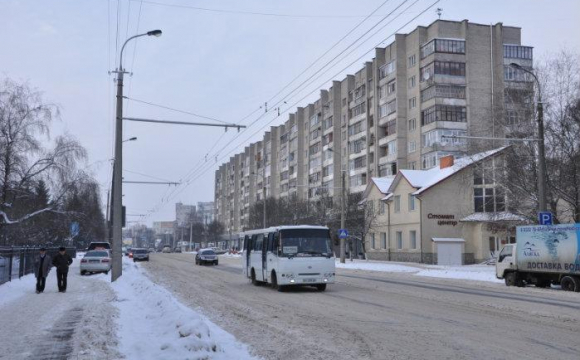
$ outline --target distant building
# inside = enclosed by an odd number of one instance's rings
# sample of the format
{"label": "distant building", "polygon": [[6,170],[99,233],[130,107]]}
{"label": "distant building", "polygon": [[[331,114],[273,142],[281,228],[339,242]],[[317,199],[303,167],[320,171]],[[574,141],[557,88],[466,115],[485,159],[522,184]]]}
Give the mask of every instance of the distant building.
{"label": "distant building", "polygon": [[175,204],[176,216],[176,225],[179,227],[188,226],[192,220],[196,215],[196,205],[185,205],[180,202]]}
{"label": "distant building", "polygon": [[198,202],[197,205],[197,215],[199,219],[202,223],[207,225],[208,224],[214,221],[214,202]]}
{"label": "distant building", "polygon": [[155,235],[162,235],[166,234],[173,235],[174,233],[174,221],[159,221],[157,222],[153,222],[153,228]]}

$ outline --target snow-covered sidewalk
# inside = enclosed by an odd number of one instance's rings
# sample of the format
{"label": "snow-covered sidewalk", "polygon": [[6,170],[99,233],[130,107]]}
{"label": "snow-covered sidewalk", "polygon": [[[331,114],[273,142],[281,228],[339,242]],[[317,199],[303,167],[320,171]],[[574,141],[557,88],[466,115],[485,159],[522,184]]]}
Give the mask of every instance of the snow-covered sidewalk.
{"label": "snow-covered sidewalk", "polygon": [[86,359],[116,359],[120,357],[116,349],[116,340],[114,334],[114,317],[117,311],[111,304],[115,294],[106,282],[96,280],[106,275],[85,276],[81,278],[78,267],[80,259],[76,258],[69,271],[67,293],[58,293],[56,281],[56,272],[54,268],[49,272],[44,293],[35,294],[35,275],[28,275],[0,286],[0,359],[61,359],[72,358],[81,360]]}
{"label": "snow-covered sidewalk", "polygon": [[113,282],[112,287],[117,295],[117,300],[114,304],[119,311],[118,325],[119,351],[124,354],[130,354],[127,358],[140,360],[157,359],[253,359],[246,346],[239,342],[230,334],[221,329],[204,316],[179,302],[168,290],[153,283],[146,275],[145,271],[141,266],[124,259],[122,281]]}
{"label": "snow-covered sidewalk", "polygon": [[183,305],[168,291],[150,281],[140,265],[123,258],[123,275],[116,283],[110,284],[110,276],[104,274],[81,276],[79,270],[80,256],[74,262],[69,271],[67,293],[59,293],[56,284],[56,270],[52,269],[47,279],[45,293],[35,294],[35,278],[31,274],[0,286],[0,359],[12,360],[25,359],[73,359],[77,360],[132,359],[138,360],[159,359],[253,359],[246,346],[196,311]]}
{"label": "snow-covered sidewalk", "polygon": [[353,261],[347,260],[344,265],[337,260],[336,265],[337,268],[395,273],[411,273],[417,276],[441,278],[491,282],[498,283],[503,283],[503,280],[498,280],[495,276],[495,266],[485,265],[444,266],[409,263],[390,262],[366,260],[355,260]]}

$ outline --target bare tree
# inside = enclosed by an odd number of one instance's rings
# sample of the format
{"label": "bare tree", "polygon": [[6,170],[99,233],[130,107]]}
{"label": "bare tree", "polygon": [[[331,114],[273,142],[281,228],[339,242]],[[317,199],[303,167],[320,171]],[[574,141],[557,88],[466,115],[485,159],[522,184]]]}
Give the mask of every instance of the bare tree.
{"label": "bare tree", "polygon": [[[27,84],[18,84],[6,78],[0,86],[0,235],[5,245],[9,242],[3,230],[7,226],[24,223],[34,217],[47,212],[59,211],[59,206],[71,185],[86,175],[76,168],[77,163],[86,158],[86,151],[76,140],[66,135],[56,137],[49,148],[43,145],[50,140],[49,126],[52,120],[59,116],[58,107],[44,103],[39,92],[31,89]],[[42,205],[29,201],[32,194],[30,190],[40,182],[44,181],[53,192],[52,202]]]}

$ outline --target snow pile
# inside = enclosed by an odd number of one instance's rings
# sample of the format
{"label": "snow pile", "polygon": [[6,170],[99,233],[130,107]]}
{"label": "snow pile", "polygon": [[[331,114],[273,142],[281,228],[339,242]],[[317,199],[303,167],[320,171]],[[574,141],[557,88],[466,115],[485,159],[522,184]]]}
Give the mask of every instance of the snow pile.
{"label": "snow pile", "polygon": [[[26,294],[33,292],[35,288],[36,280],[33,274],[28,274],[19,279],[14,277],[10,282],[0,285],[0,307],[5,305],[17,299]],[[54,276],[52,270],[49,276]]]}
{"label": "snow pile", "polygon": [[130,359],[148,360],[161,359],[252,359],[246,346],[239,342],[231,335],[214,324],[205,317],[182,304],[167,290],[153,283],[145,274],[143,269],[138,265],[125,260],[123,266],[123,277],[111,285],[117,294],[115,305],[119,310],[120,315],[118,321],[119,350]]}
{"label": "snow pile", "polygon": [[386,262],[370,261],[358,262],[360,261],[351,261],[347,260],[346,263],[340,263],[338,259],[336,262],[336,267],[339,268],[357,270],[377,271],[384,272],[417,272],[419,269],[415,267],[393,263]]}
{"label": "snow pile", "polygon": [[495,272],[495,267],[482,265],[465,265],[467,266],[447,267],[441,266],[437,267],[433,266],[419,272],[414,275],[420,276],[440,278],[455,279],[470,280],[492,282],[503,283],[503,280],[496,279]]}
{"label": "snow pile", "polygon": [[235,253],[237,254],[231,253],[226,253],[218,256],[221,256],[229,258],[241,258],[242,256],[242,254],[240,253]]}
{"label": "snow pile", "polygon": [[418,264],[414,263],[409,263],[403,264],[399,263],[363,260],[348,261],[342,265],[337,259],[336,267],[344,269],[398,273],[412,273],[417,276],[440,278],[490,282],[503,283],[503,280],[500,280],[495,277],[495,266],[481,265],[447,266]]}

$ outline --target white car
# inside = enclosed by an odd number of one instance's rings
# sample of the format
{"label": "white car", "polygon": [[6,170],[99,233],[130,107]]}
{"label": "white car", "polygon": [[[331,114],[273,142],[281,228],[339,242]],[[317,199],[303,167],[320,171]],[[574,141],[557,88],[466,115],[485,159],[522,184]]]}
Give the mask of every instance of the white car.
{"label": "white car", "polygon": [[80,263],[80,274],[84,275],[87,273],[103,272],[107,275],[111,268],[111,260],[110,252],[106,250],[93,250],[87,252],[84,256]]}

